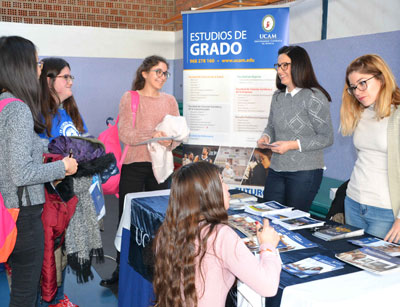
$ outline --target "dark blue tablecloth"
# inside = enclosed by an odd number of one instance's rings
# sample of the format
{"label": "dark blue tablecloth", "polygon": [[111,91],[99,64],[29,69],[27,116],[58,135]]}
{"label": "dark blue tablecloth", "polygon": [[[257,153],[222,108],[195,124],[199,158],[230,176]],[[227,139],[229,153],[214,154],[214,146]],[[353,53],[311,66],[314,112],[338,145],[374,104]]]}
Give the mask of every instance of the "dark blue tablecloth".
{"label": "dark blue tablecloth", "polygon": [[[134,307],[148,306],[149,300],[153,298],[153,294],[150,283],[152,275],[153,256],[151,248],[152,240],[157,230],[163,221],[168,204],[168,196],[155,196],[153,197],[141,198],[133,199],[131,206],[131,224],[129,244],[125,241],[128,239],[125,234],[122,240],[122,246],[121,260],[125,256],[130,264],[140,275],[134,277],[134,282],[138,284],[132,288],[133,293],[131,297],[135,297],[135,304],[125,304],[119,306],[136,306]],[[308,239],[318,244],[318,247],[292,251],[281,253],[281,257],[284,264],[293,262],[318,254],[325,255],[334,258],[335,253],[351,250],[357,248],[346,241],[345,239],[331,242],[327,242],[312,236],[311,231],[305,229],[297,231],[302,235]],[[344,263],[343,269],[301,279],[282,270],[278,294],[275,297],[266,299],[266,306],[279,306],[281,300],[283,289],[288,286],[319,279],[346,274],[359,271],[359,269]],[[120,285],[120,293],[127,291]],[[129,250],[129,256],[125,255],[127,246]],[[138,301],[137,296],[146,296],[142,299]],[[145,290],[143,293],[143,285],[146,285]],[[120,270],[125,270],[122,264]]]}

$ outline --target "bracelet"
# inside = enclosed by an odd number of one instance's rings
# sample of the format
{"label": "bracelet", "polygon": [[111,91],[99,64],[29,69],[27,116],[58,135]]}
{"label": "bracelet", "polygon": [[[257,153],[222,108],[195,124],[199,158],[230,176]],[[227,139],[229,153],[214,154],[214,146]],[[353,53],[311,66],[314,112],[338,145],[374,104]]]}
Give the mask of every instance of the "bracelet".
{"label": "bracelet", "polygon": [[264,252],[272,252],[270,253],[274,252],[272,250],[267,248],[268,249],[263,249],[259,251],[259,255],[260,254]]}

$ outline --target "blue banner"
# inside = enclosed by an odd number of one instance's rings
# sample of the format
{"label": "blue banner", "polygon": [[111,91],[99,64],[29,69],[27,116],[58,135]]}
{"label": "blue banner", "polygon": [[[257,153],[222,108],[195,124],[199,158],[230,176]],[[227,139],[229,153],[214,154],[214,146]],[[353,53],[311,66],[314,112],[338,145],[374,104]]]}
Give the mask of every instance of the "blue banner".
{"label": "blue banner", "polygon": [[272,9],[262,9],[240,10],[209,12],[183,13],[183,27],[184,69],[241,69],[272,68],[276,61],[278,49],[284,45],[288,45],[289,21],[289,8],[274,8]]}

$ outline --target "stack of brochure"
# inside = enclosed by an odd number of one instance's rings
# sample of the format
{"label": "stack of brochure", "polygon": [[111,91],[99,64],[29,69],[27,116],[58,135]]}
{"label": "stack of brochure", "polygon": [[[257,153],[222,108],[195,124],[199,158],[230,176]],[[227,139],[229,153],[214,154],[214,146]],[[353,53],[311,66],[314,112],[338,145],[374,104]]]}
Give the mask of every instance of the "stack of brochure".
{"label": "stack of brochure", "polygon": [[362,247],[368,247],[376,249],[381,251],[393,257],[400,256],[400,245],[384,241],[380,239],[372,237],[367,237],[369,238],[364,238],[357,240],[349,240],[349,242]]}
{"label": "stack of brochure", "polygon": [[306,258],[296,262],[283,265],[282,269],[287,272],[301,278],[303,278],[340,269],[344,267],[341,262],[323,255],[319,254],[308,258]]}
{"label": "stack of brochure", "polygon": [[324,221],[317,220],[310,217],[297,217],[299,218],[294,218],[283,220],[273,220],[272,222],[280,225],[287,229],[291,230],[295,230],[307,228],[318,227],[324,225]]}
{"label": "stack of brochure", "polygon": [[257,197],[256,196],[245,193],[241,192],[243,193],[239,193],[230,195],[230,202],[229,200],[230,205],[230,209],[237,210],[243,210],[248,202],[255,202],[257,201]]}
{"label": "stack of brochure", "polygon": [[323,240],[327,241],[331,241],[346,238],[358,236],[360,236],[364,234],[364,229],[355,227],[348,225],[341,225],[337,226],[330,225],[323,227],[322,227],[313,233],[313,235]]}
{"label": "stack of brochure", "polygon": [[[228,222],[231,227],[237,230],[245,236],[246,236],[243,240],[244,242],[251,251],[258,251],[259,246],[256,235],[256,220],[250,217],[245,214],[237,214],[229,216]],[[301,235],[288,230],[278,225],[272,225],[277,232],[279,233],[280,237],[280,241],[277,247],[280,252],[283,252],[308,248],[317,247],[317,244],[308,240]]]}
{"label": "stack of brochure", "polygon": [[264,216],[266,216],[276,214],[280,214],[284,212],[288,212],[292,210],[292,207],[287,207],[275,201],[268,201],[270,202],[259,203],[255,203],[247,204],[244,211],[255,215]]}
{"label": "stack of brochure", "polygon": [[400,268],[400,259],[389,255],[385,253],[375,249],[366,247],[355,250],[341,253],[335,255],[339,260],[343,261],[367,271],[378,274],[387,273],[385,272]]}
{"label": "stack of brochure", "polygon": [[267,218],[273,220],[278,220],[283,221],[289,219],[301,217],[309,217],[310,215],[309,213],[299,210],[293,210],[291,211],[279,212],[275,214],[270,214],[266,215]]}

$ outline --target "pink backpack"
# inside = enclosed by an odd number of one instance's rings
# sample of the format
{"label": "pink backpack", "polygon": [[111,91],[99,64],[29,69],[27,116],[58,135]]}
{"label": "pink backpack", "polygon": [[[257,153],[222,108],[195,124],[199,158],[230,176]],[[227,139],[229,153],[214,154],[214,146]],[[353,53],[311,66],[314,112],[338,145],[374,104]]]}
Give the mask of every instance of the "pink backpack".
{"label": "pink backpack", "polygon": [[[0,263],[6,262],[13,250],[16,242],[17,232],[16,221],[18,217],[19,212],[19,208],[8,209],[5,207],[3,199],[0,192]],[[9,103],[13,101],[22,101],[18,99],[14,98],[8,98],[0,101],[0,113],[5,106]]]}
{"label": "pink backpack", "polygon": [[[113,153],[116,159],[119,172],[117,175],[112,176],[102,185],[103,193],[108,195],[115,194],[118,198],[120,176],[121,172],[121,168],[126,156],[129,145],[124,146],[123,152],[121,154],[121,147],[118,132],[118,128],[119,114],[114,125],[107,122],[108,128],[100,134],[98,138],[105,146],[106,153]],[[139,94],[135,91],[130,91],[131,95],[131,107],[133,115],[132,124],[134,128],[135,125],[136,113],[138,108],[139,102]]]}

